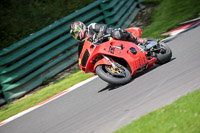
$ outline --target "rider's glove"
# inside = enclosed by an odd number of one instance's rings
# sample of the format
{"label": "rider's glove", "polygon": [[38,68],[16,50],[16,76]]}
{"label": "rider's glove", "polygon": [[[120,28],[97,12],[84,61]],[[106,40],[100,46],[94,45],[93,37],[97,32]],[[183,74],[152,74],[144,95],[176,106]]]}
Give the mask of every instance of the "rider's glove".
{"label": "rider's glove", "polygon": [[97,39],[101,38],[103,35],[102,31],[101,33],[100,31],[97,36]]}

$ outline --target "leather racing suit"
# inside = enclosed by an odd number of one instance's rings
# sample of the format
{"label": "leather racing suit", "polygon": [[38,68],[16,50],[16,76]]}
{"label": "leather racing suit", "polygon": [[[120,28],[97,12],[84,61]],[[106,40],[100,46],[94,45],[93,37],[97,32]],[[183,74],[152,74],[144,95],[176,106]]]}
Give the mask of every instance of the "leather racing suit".
{"label": "leather racing suit", "polygon": [[[107,25],[103,24],[91,23],[87,28],[87,36],[94,36],[98,37],[108,34],[112,35],[110,36],[118,40],[128,41],[133,42],[136,44],[140,43],[138,42],[136,37],[129,33],[125,30],[120,28],[108,28]],[[79,57],[83,46],[84,41],[83,41],[79,43],[78,53]]]}

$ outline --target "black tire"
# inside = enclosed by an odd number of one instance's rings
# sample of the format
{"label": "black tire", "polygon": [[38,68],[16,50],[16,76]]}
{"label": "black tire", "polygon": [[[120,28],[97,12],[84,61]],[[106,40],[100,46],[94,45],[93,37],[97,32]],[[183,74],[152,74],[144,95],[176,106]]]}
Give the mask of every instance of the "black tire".
{"label": "black tire", "polygon": [[157,60],[156,63],[158,64],[162,64],[166,63],[171,60],[172,55],[172,51],[171,50],[167,45],[162,42],[161,43],[160,45],[162,45],[160,46],[164,48],[164,51],[159,53],[156,53]]}
{"label": "black tire", "polygon": [[124,71],[125,76],[124,77],[120,77],[111,75],[109,75],[107,70],[105,68],[108,66],[106,65],[98,65],[95,70],[97,75],[103,80],[111,84],[116,85],[122,85],[127,83],[131,81],[132,78],[131,74],[129,70],[123,66],[121,66],[121,69],[125,70]]}

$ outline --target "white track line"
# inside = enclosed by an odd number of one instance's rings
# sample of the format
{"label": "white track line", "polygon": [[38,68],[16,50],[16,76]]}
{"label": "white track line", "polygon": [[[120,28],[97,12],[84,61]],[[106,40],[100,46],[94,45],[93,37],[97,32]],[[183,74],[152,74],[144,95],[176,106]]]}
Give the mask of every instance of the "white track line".
{"label": "white track line", "polygon": [[35,106],[28,109],[9,118],[1,122],[0,123],[0,127],[6,124],[7,123],[12,121],[32,111],[52,101],[72,91],[80,87],[85,84],[86,84],[91,81],[97,78],[99,76],[94,76],[90,78],[75,85],[70,88],[65,90],[54,96],[36,105]]}

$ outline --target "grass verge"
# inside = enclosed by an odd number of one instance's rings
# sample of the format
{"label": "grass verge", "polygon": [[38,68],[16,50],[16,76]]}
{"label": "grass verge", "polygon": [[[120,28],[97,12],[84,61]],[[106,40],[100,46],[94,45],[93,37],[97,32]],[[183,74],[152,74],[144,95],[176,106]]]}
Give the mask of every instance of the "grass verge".
{"label": "grass verge", "polygon": [[172,104],[165,107],[161,108],[156,111],[152,112],[145,116],[144,116],[125,127],[115,132],[116,133],[199,133],[200,131],[200,101],[200,90],[198,90],[186,96],[182,97],[176,101]]}
{"label": "grass verge", "polygon": [[63,91],[84,80],[88,79],[88,78],[93,76],[93,74],[86,74],[84,73],[79,69],[72,74],[57,82],[56,83],[46,87],[41,90],[36,92],[36,93],[26,97],[26,98],[23,99],[13,103],[13,104],[6,105],[5,107],[0,110],[0,121],[2,121],[12,116],[29,108],[51,97],[58,93]]}
{"label": "grass verge", "polygon": [[142,34],[143,37],[147,37],[158,38],[162,39],[166,37],[164,37],[160,36],[160,34],[173,29],[180,26],[179,24],[182,22],[198,17],[198,15],[200,12],[200,1],[198,0],[144,0],[144,2],[158,2],[159,4],[159,5],[154,11],[150,19],[151,23],[150,25],[146,27]]}

